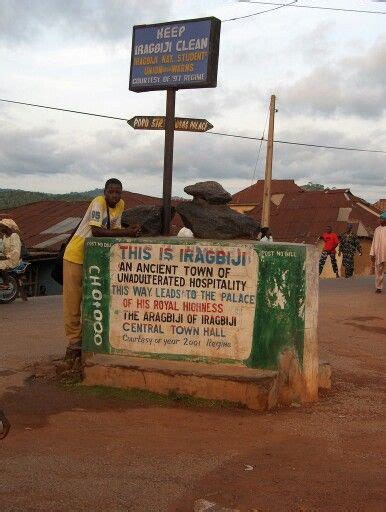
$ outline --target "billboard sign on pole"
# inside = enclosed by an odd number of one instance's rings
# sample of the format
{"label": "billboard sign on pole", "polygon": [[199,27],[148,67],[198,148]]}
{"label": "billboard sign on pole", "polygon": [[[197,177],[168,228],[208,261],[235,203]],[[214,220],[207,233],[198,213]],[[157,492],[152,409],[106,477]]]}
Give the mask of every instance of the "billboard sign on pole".
{"label": "billboard sign on pole", "polygon": [[214,17],[178,21],[149,25],[139,25],[133,27],[131,64],[129,89],[135,92],[140,92],[156,90],[211,87],[216,87],[221,21]]}

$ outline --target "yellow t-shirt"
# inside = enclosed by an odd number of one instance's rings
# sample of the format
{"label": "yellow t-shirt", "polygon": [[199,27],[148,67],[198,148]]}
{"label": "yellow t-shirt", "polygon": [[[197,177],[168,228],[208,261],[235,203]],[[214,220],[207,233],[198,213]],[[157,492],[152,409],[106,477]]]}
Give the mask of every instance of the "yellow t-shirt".
{"label": "yellow t-shirt", "polygon": [[[67,246],[64,255],[64,259],[70,262],[79,264],[83,264],[84,256],[84,249],[85,239],[92,236],[92,226],[107,228],[107,206],[104,196],[97,196],[90,204],[85,215],[84,216],[73,237]],[[121,217],[124,210],[124,202],[122,198],[114,208],[109,208],[110,218],[110,225],[111,229],[117,229],[121,227]]]}

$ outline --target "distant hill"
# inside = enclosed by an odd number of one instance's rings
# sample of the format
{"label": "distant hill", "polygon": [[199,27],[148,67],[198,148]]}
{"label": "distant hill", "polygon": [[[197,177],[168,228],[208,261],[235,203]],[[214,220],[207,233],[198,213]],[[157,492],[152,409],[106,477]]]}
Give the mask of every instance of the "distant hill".
{"label": "distant hill", "polygon": [[74,192],[63,194],[56,194],[10,189],[0,189],[0,209],[8,209],[26,204],[32,203],[43,200],[79,201],[83,200],[87,200],[103,193],[103,189],[97,189],[81,192]]}

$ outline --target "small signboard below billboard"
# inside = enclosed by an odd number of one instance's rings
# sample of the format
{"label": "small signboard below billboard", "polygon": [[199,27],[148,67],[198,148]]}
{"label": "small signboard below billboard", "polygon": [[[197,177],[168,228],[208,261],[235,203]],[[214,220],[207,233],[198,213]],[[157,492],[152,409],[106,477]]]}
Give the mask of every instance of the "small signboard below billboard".
{"label": "small signboard below billboard", "polygon": [[[130,126],[135,129],[154,130],[165,130],[165,116],[136,116],[127,121]],[[183,118],[175,118],[175,125],[174,129],[177,131],[206,132],[214,126],[205,119]]]}
{"label": "small signboard below billboard", "polygon": [[130,82],[129,89],[135,92],[139,92],[155,90],[209,87],[216,87],[221,21],[214,17],[179,21],[149,25],[138,25],[133,28]]}

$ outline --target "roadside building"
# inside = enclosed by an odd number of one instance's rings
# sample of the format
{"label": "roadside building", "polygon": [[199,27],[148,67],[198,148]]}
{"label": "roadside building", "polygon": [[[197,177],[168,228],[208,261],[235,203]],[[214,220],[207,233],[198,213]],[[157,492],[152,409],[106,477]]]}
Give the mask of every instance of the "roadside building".
{"label": "roadside building", "polygon": [[[354,225],[353,231],[361,238],[363,257],[355,257],[355,273],[360,275],[369,274],[371,266],[369,254],[373,233],[378,224],[379,210],[362,199],[355,196],[347,189],[316,191],[305,191],[292,180],[273,180],[271,190],[271,227],[275,241],[317,244],[321,251],[322,243],[317,239],[329,224],[339,236],[345,231],[349,222]],[[29,296],[44,294],[50,295],[61,293],[61,287],[50,277],[53,265],[61,245],[70,235],[80,221],[89,205],[89,201],[49,201],[45,200],[21,206],[5,211],[0,211],[2,217],[8,216],[14,219],[20,227],[23,240],[30,254],[29,258],[32,264],[27,275]],[[264,182],[261,180],[235,194],[230,205],[235,210],[250,216],[260,222],[262,209]],[[143,205],[158,205],[163,202],[160,198],[124,191],[123,196],[127,208]],[[183,225],[181,220],[177,214],[173,221],[172,231],[175,235]],[[326,264],[321,277],[334,277],[331,265]],[[341,266],[341,258],[338,257],[338,265]]]}
{"label": "roadside building", "polygon": [[372,205],[376,208],[381,212],[382,212],[386,211],[386,199],[384,198],[382,199],[380,199],[375,203]]}
{"label": "roadside building", "polygon": [[[355,274],[360,275],[370,274],[371,263],[369,255],[373,233],[379,222],[379,212],[375,207],[364,200],[353,195],[349,189],[338,189],[318,191],[306,191],[297,186],[293,180],[272,180],[271,213],[271,227],[275,241],[282,241],[317,244],[321,249],[323,243],[317,240],[328,224],[339,236],[345,231],[348,223],[353,224],[353,232],[359,236],[361,241],[363,256],[355,256]],[[264,182],[262,180],[234,195],[230,206],[238,211],[242,211],[257,220],[261,219]],[[334,277],[331,266],[326,264],[321,277]],[[341,258],[338,257],[338,266],[341,267]]]}
{"label": "roadside building", "polygon": [[[22,239],[29,252],[28,258],[31,263],[27,275],[27,292],[29,296],[61,294],[61,287],[50,277],[57,255],[62,243],[67,240],[70,235],[77,226],[87,210],[90,201],[53,201],[45,200],[17,207],[6,211],[0,211],[0,217],[10,217],[17,223],[21,231]],[[126,208],[132,208],[136,206],[152,204],[160,204],[161,200],[155,197],[124,191],[123,196]]]}
{"label": "roadside building", "polygon": [[[264,180],[258,180],[256,183],[234,194],[230,205],[232,208],[240,213],[249,213],[255,210],[258,205],[262,206],[264,186]],[[302,190],[299,186],[295,184],[294,180],[272,180],[271,185],[271,200],[273,207],[279,206],[284,196],[292,193],[295,194],[302,191]]]}

